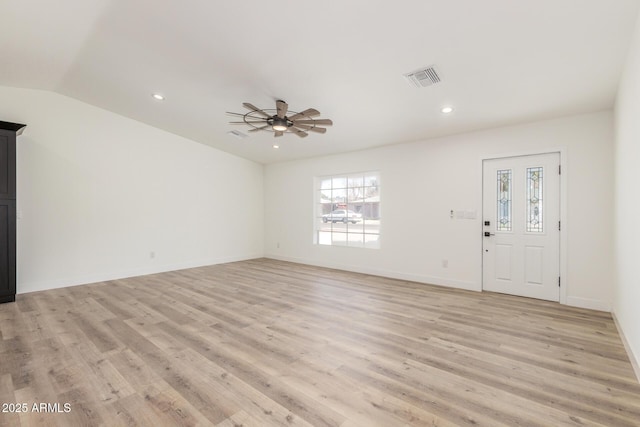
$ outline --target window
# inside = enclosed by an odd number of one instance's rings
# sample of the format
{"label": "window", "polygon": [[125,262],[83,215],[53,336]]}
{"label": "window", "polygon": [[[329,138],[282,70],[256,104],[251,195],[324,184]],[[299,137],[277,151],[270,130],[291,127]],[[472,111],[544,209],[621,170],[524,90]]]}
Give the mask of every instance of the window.
{"label": "window", "polygon": [[316,178],[316,198],[315,243],[322,245],[334,245],[365,248],[379,248],[380,224],[380,180],[378,172],[367,172],[323,177]]}

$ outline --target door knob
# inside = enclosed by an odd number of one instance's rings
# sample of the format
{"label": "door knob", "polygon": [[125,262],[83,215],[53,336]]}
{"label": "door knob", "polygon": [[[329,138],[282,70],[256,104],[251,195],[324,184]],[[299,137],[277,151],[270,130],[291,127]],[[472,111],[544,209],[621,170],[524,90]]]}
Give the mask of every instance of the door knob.
{"label": "door knob", "polygon": [[495,235],[495,233],[485,232],[484,231],[484,236],[487,237],[489,237]]}

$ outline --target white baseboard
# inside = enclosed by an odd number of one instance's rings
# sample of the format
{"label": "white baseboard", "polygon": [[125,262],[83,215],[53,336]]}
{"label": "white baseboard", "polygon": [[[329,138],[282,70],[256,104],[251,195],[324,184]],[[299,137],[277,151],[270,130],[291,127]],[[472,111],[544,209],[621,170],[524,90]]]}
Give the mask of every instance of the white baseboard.
{"label": "white baseboard", "polygon": [[568,296],[566,303],[567,305],[582,308],[600,311],[611,312],[611,306],[608,302],[604,302],[604,301],[585,298]]}
{"label": "white baseboard", "polygon": [[[367,267],[363,267],[337,263],[319,261],[311,259],[277,255],[272,253],[263,255],[267,258],[304,264],[322,267],[339,269],[342,270],[391,278],[454,288],[482,292],[482,287],[481,283],[454,280],[445,278],[405,273],[391,270],[379,269]],[[582,308],[600,311],[611,312],[611,307],[610,303],[599,300],[569,296],[567,298],[566,305]]]}
{"label": "white baseboard", "polygon": [[57,279],[35,282],[25,282],[21,283],[18,279],[17,288],[17,294],[21,294],[40,291],[108,281],[160,273],[204,266],[220,264],[259,258],[263,257],[263,254],[255,254],[253,255],[226,257],[207,259],[193,260],[185,262],[149,266],[121,271],[97,273],[92,275]]}
{"label": "white baseboard", "polygon": [[272,259],[316,266],[321,267],[337,269],[359,273],[385,277],[402,280],[447,287],[481,292],[481,285],[477,283],[436,277],[404,273],[390,270],[363,267],[329,262],[320,262],[312,260],[294,257],[283,256],[272,254],[265,254],[264,257]]}
{"label": "white baseboard", "polygon": [[640,361],[633,352],[631,347],[625,336],[620,324],[614,312],[612,310],[612,317],[622,342],[624,346],[629,358],[635,374],[637,379],[640,383]]}

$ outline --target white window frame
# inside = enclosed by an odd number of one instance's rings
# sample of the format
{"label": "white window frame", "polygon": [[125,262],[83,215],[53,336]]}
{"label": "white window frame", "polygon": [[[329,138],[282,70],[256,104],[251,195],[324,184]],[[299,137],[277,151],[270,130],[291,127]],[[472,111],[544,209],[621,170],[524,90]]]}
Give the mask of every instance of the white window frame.
{"label": "white window frame", "polygon": [[[354,172],[319,176],[314,179],[314,244],[324,246],[335,246],[376,249],[380,248],[381,203],[380,198],[380,171],[367,171],[365,172]],[[352,211],[346,215],[330,215],[339,210]]]}

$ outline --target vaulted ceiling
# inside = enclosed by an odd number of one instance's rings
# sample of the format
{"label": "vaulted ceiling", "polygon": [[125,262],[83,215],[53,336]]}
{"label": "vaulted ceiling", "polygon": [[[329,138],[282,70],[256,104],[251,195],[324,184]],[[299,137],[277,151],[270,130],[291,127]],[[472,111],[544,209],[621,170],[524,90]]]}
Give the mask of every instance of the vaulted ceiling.
{"label": "vaulted ceiling", "polygon": [[[523,122],[611,108],[640,4],[638,0],[407,0],[375,2],[361,0],[316,2],[279,0],[265,1],[72,0],[57,2],[24,0],[1,2],[3,23],[0,27],[0,85],[51,90],[197,141],[263,163],[343,152]],[[257,132],[241,140],[227,133],[235,129],[246,133],[247,127],[230,125],[226,111],[245,112],[241,104],[247,101],[261,108],[274,108],[275,99],[287,100],[290,110],[301,111],[312,106],[335,123],[325,135],[313,134],[303,140],[290,133],[276,140],[281,148],[273,149],[273,133]],[[439,84],[419,89],[411,86],[402,74],[435,64],[442,80]],[[451,104],[455,112],[444,116],[440,109]],[[153,100],[152,93],[163,93],[165,101]]]}

